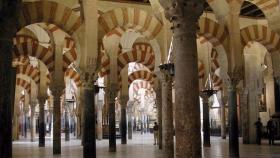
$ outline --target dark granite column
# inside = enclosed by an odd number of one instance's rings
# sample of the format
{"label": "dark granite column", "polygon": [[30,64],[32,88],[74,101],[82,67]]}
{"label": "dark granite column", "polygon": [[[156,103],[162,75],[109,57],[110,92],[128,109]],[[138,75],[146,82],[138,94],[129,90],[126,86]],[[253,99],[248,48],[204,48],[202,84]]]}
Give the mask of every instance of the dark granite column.
{"label": "dark granite column", "polygon": [[7,158],[12,158],[12,110],[14,97],[15,77],[15,72],[12,67],[12,62],[13,44],[12,37],[16,34],[17,28],[16,28],[18,20],[18,16],[20,11],[20,5],[21,1],[17,0],[7,0],[1,1],[0,16],[0,57],[1,55],[0,62],[0,129],[1,127],[0,134],[0,157]]}
{"label": "dark granite column", "polygon": [[108,110],[109,118],[109,152],[116,152],[116,132],[115,115],[115,99],[117,92],[117,85],[116,83],[112,83],[109,88],[109,96],[108,94],[109,100],[108,98],[109,106]]}
{"label": "dark granite column", "polygon": [[275,89],[275,110],[276,114],[278,112],[280,112],[280,77],[276,77],[274,78],[275,82],[275,87],[274,85]]}
{"label": "dark granite column", "polygon": [[223,96],[222,100],[221,111],[221,135],[222,139],[226,139],[226,120],[225,111],[228,100],[228,97],[227,96]]}
{"label": "dark granite column", "polygon": [[[12,84],[16,84],[11,81],[12,74],[12,53],[13,47],[12,38],[3,39],[1,34],[0,39],[0,56],[1,54],[0,63],[0,129],[1,127],[0,134],[0,157],[7,158],[11,158],[12,156],[12,102],[12,88],[11,90]],[[1,32],[2,34],[2,30],[0,30],[0,34]],[[2,13],[0,18],[1,19],[2,17]],[[2,29],[1,25],[0,28]]]}
{"label": "dark granite column", "polygon": [[203,107],[203,146],[205,147],[209,147],[211,146],[210,139],[210,125],[209,120],[210,122],[209,117],[209,96],[204,94],[202,94],[201,97],[202,97]]}
{"label": "dark granite column", "polygon": [[95,105],[95,90],[93,82],[87,81],[89,82],[85,84],[84,91],[84,124],[83,135],[84,139],[83,150],[83,157],[86,158],[96,158],[96,126]]}
{"label": "dark granite column", "polygon": [[47,99],[47,97],[45,96],[40,96],[38,97],[39,105],[39,147],[45,147],[45,114],[44,109],[45,103]]}
{"label": "dark granite column", "polygon": [[229,99],[228,103],[229,109],[228,115],[229,113],[229,154],[230,158],[239,158],[239,142],[238,138],[239,134],[238,131],[238,127],[237,108],[237,99],[236,86],[238,82],[239,81],[235,79],[231,79],[231,82],[229,83],[228,90]]}
{"label": "dark granite column", "polygon": [[162,116],[162,130],[163,146],[164,156],[165,154],[167,158],[173,158],[174,156],[174,148],[173,129],[173,114],[172,95],[172,77],[164,73],[165,74],[162,74]]}
{"label": "dark granite column", "polygon": [[127,103],[129,99],[129,97],[127,96],[121,96],[120,100],[121,98],[121,144],[127,144],[127,120],[126,115]]}
{"label": "dark granite column", "polygon": [[61,154],[61,95],[63,94],[64,86],[62,85],[54,85],[51,89],[53,97],[53,153],[54,155]]}
{"label": "dark granite column", "polygon": [[127,109],[128,119],[128,139],[132,139],[132,135],[133,131],[132,122],[133,121],[132,118],[132,114],[133,114],[132,110],[134,102],[132,101],[128,101]]}
{"label": "dark granite column", "polygon": [[65,141],[69,141],[70,140],[70,136],[69,121],[69,110],[68,106],[70,106],[66,104],[69,104],[65,102],[64,105],[65,103],[64,109],[65,107]]}
{"label": "dark granite column", "polygon": [[187,157],[200,158],[201,156],[200,111],[199,100],[199,92],[198,69],[198,64],[196,34],[198,28],[197,23],[199,18],[203,11],[204,0],[173,1],[173,4],[163,0],[159,0],[165,9],[165,15],[167,19],[171,21],[173,33],[173,44],[175,72],[175,121],[176,143],[176,158],[185,158]]}

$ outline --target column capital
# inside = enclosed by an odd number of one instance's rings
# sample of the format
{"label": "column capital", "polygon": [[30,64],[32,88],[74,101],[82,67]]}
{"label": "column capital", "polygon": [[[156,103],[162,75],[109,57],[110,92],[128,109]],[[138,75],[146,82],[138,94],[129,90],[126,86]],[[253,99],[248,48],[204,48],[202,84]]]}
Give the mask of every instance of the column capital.
{"label": "column capital", "polygon": [[236,87],[243,78],[244,74],[244,69],[241,67],[236,67],[232,72],[228,72],[228,77],[229,75],[228,82],[228,88],[231,89],[236,89]]}
{"label": "column capital", "polygon": [[[170,29],[174,31],[174,38],[178,37],[182,37],[187,36],[183,34],[189,33],[193,34],[196,29],[197,31],[198,26],[197,25],[198,18],[200,17],[203,12],[204,7],[203,6],[205,0],[191,0],[187,1],[169,0],[167,3],[166,0],[160,0],[161,5],[164,7],[164,11],[166,19],[170,21],[173,25]],[[187,29],[184,28],[189,28]]]}
{"label": "column capital", "polygon": [[60,97],[62,95],[65,88],[64,84],[57,84],[59,85],[53,84],[50,88],[51,91],[53,96],[56,97],[54,96],[59,96]]}
{"label": "column capital", "polygon": [[129,96],[127,95],[121,95],[120,98],[120,103],[122,107],[127,107],[128,102],[129,98]]}
{"label": "column capital", "polygon": [[81,75],[81,79],[83,84],[83,86],[85,89],[89,89],[93,90],[94,88],[94,84],[98,77],[96,72],[92,71],[84,70],[86,71],[82,71]]}
{"label": "column capital", "polygon": [[276,76],[274,79],[277,84],[280,85],[280,76]]}
{"label": "column capital", "polygon": [[40,105],[45,104],[45,103],[48,98],[48,96],[38,96],[38,101]]}

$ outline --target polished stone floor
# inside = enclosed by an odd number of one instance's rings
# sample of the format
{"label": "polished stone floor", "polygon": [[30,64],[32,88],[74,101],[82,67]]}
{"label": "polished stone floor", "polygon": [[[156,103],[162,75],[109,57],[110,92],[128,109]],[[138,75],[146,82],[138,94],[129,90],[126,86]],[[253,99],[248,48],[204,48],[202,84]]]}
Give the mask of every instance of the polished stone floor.
{"label": "polished stone floor", "polygon": [[[158,150],[153,144],[153,136],[150,134],[134,134],[133,140],[129,140],[127,145],[121,145],[119,139],[117,142],[117,153],[108,153],[108,140],[97,141],[97,157],[100,158],[163,158],[162,151]],[[61,156],[52,156],[52,152],[51,139],[49,138],[46,139],[46,148],[41,148],[37,147],[39,142],[30,143],[28,139],[22,139],[13,143],[13,158],[82,158],[82,148],[79,140],[73,139],[69,142],[65,142],[62,138],[62,152]],[[255,145],[246,145],[240,144],[240,154],[241,158],[280,158],[280,141],[278,146],[270,146],[267,144],[267,140],[263,140],[263,145],[259,146]],[[207,148],[203,149],[203,158],[227,158],[228,152],[228,146],[227,140],[223,140],[218,137],[211,137],[211,148]]]}

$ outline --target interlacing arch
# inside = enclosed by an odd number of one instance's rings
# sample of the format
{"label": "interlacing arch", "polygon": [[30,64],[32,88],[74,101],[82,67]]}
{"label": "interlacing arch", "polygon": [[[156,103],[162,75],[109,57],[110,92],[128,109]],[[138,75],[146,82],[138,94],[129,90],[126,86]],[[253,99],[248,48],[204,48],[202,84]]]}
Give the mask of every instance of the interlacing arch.
{"label": "interlacing arch", "polygon": [[132,51],[121,53],[118,57],[118,74],[120,74],[121,70],[128,64],[131,62],[133,62],[140,63],[144,65],[151,71],[153,71],[155,67],[155,56],[152,48],[150,44],[148,43],[142,43],[138,42],[133,44]]}
{"label": "interlacing arch", "polygon": [[33,66],[29,64],[30,65],[22,65],[17,67],[17,74],[20,74],[28,76],[37,84],[39,83],[40,79],[40,72],[38,68],[37,67],[33,67]]}
{"label": "interlacing arch", "polygon": [[23,65],[27,65],[30,64],[30,60],[29,57],[25,56],[17,56],[19,57],[14,57],[12,62],[13,66]]}
{"label": "interlacing arch", "polygon": [[70,8],[56,2],[50,1],[36,1],[34,2],[23,2],[23,6],[22,11],[19,15],[20,15],[19,20],[19,29],[31,24],[43,22],[48,23],[54,24],[59,27],[61,28],[70,35],[71,35],[81,26],[82,22],[82,21],[81,17]]}
{"label": "interlacing arch", "polygon": [[246,46],[251,42],[253,41],[258,42],[264,46],[267,50],[268,52],[272,52],[280,50],[280,36],[276,33],[271,30],[266,26],[260,25],[252,25],[245,28],[241,29],[241,35],[242,43],[245,47]]}
{"label": "interlacing arch", "polygon": [[29,95],[31,92],[31,86],[30,82],[27,81],[21,78],[17,78],[16,81],[16,86],[22,87],[25,91],[26,89],[26,91]]}
{"label": "interlacing arch", "polygon": [[115,28],[120,27],[127,29],[132,29],[136,31],[141,33],[149,39],[154,39],[160,31],[162,27],[162,23],[156,18],[154,16],[150,16],[147,12],[136,8],[116,8],[118,9],[111,10],[101,15],[98,19],[99,23],[106,33],[106,34]]}
{"label": "interlacing arch", "polygon": [[128,79],[129,86],[134,80],[140,80],[149,81],[151,85],[152,84],[153,86],[154,78],[155,77],[153,73],[148,71],[142,70],[138,70],[140,71],[131,72],[133,73],[129,74]]}

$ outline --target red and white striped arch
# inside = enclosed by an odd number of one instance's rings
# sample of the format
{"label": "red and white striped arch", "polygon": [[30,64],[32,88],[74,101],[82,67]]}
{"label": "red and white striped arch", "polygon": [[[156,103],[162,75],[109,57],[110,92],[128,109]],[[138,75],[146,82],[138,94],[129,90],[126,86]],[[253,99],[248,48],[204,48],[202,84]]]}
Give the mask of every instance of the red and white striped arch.
{"label": "red and white striped arch", "polygon": [[135,82],[131,85],[133,85],[133,90],[134,94],[137,94],[139,89],[143,89],[141,88],[146,89],[150,91],[153,91],[153,87],[152,86],[149,82],[145,81],[141,81],[139,82]]}
{"label": "red and white striped arch", "polygon": [[82,22],[82,21],[81,17],[70,8],[56,2],[50,1],[36,1],[34,2],[23,2],[23,6],[22,11],[19,15],[20,15],[19,20],[19,27],[21,28],[28,25],[42,22],[54,24],[59,27],[61,28],[70,35],[71,35],[81,26]]}
{"label": "red and white striped arch", "polygon": [[201,40],[201,44],[202,44],[208,41],[209,42],[214,46],[212,47],[218,47],[219,45],[223,45],[225,41],[228,36],[228,32],[225,26],[223,26],[210,19],[202,17],[199,20],[199,25],[200,29],[198,33],[197,32],[198,36],[201,36],[205,38],[204,40]]}
{"label": "red and white striped arch", "polygon": [[14,53],[14,57],[26,56],[25,57],[31,56],[35,57],[43,62],[47,67],[50,72],[52,72],[54,69],[54,56],[52,51],[48,48],[46,48],[36,43],[23,43],[15,46]]}
{"label": "red and white striped arch", "polygon": [[260,25],[252,25],[245,28],[241,29],[241,35],[242,43],[244,46],[248,46],[249,42],[256,41],[254,42],[258,42],[261,44],[266,48],[268,52],[272,52],[280,50],[280,36],[276,33],[271,30],[266,26]]}
{"label": "red and white striped arch", "polygon": [[30,60],[29,57],[25,56],[17,56],[19,57],[14,57],[12,63],[14,67],[20,65],[26,65],[30,64]]}
{"label": "red and white striped arch", "polygon": [[35,38],[31,36],[25,35],[15,35],[17,36],[13,38],[13,44],[16,45],[24,43],[38,43],[38,39]]}
{"label": "red and white striped arch", "polygon": [[162,27],[162,23],[156,18],[154,16],[150,16],[147,12],[136,8],[116,8],[118,9],[111,10],[101,15],[98,19],[99,23],[106,33],[110,32],[112,30],[117,27],[123,28],[126,29],[133,29],[141,33],[149,39],[153,39],[157,36],[160,31]]}
{"label": "red and white striped arch", "polygon": [[131,73],[130,75],[129,73],[128,79],[128,83],[130,84],[135,80],[142,80],[150,82],[150,84],[153,84],[154,80],[154,74],[151,72],[143,70],[139,70],[141,71],[136,71]]}
{"label": "red and white striped arch", "polygon": [[67,77],[75,82],[76,86],[78,87],[82,86],[82,82],[80,76],[80,74],[75,71],[75,70],[71,68],[72,69],[68,68],[70,69],[67,69],[65,73],[65,77]]}
{"label": "red and white striped arch", "polygon": [[109,74],[110,72],[110,61],[109,57],[105,51],[103,47],[101,47],[101,51],[98,53],[100,53],[101,63],[101,68],[99,74],[101,77],[105,77],[104,76]]}
{"label": "red and white striped arch", "polygon": [[39,83],[40,77],[40,72],[38,68],[34,67],[33,66],[29,64],[29,65],[18,66],[17,69],[17,74],[20,74],[28,76],[37,84]]}
{"label": "red and white striped arch", "polygon": [[247,0],[248,1],[254,4],[264,13],[266,17],[270,17],[269,16],[276,12],[279,12],[279,0],[249,0],[251,1]]}
{"label": "red and white striped arch", "polygon": [[151,71],[153,71],[155,67],[155,56],[152,48],[150,44],[146,43],[134,43],[133,46],[132,51],[128,52],[122,53],[118,56],[118,72],[120,75],[120,72],[128,63],[133,62],[140,63],[146,66]]}
{"label": "red and white striped arch", "polygon": [[26,91],[29,95],[31,92],[31,86],[30,82],[27,81],[21,78],[17,78],[16,81],[16,86],[22,87],[25,91],[26,89]]}

